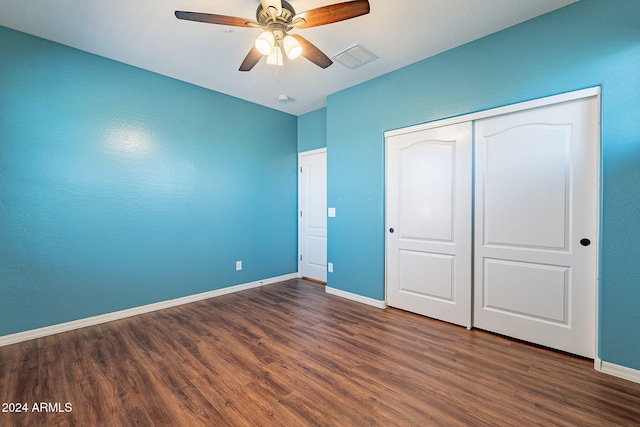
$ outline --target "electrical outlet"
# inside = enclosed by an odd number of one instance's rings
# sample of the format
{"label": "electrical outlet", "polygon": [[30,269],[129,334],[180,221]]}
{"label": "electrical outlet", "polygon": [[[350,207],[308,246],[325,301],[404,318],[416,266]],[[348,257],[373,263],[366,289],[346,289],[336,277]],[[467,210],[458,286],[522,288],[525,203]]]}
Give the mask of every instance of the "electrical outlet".
{"label": "electrical outlet", "polygon": [[333,271],[333,263],[329,262],[327,265],[327,269],[329,273],[332,273]]}
{"label": "electrical outlet", "polygon": [[242,270],[242,261],[236,261],[236,271],[238,271]]}

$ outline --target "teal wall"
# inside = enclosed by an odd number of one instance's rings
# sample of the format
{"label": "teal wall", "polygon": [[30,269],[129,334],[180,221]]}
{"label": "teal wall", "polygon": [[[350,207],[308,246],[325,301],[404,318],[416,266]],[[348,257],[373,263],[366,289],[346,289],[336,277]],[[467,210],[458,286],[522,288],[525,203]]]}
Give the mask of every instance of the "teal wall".
{"label": "teal wall", "polygon": [[334,263],[334,272],[328,275],[328,286],[379,300],[384,300],[384,131],[598,85],[602,86],[602,178],[599,329],[600,357],[609,362],[640,369],[640,167],[640,0],[582,0],[577,3],[327,97],[328,205],[336,207],[338,215],[328,221],[328,261]]}
{"label": "teal wall", "polygon": [[298,117],[298,152],[302,152],[326,147],[326,143],[327,115],[326,108],[321,108]]}
{"label": "teal wall", "polygon": [[[0,27],[0,335],[8,334],[276,276],[296,272],[297,237],[296,208],[297,117],[280,112]],[[236,259],[244,261],[244,271],[235,272]]]}

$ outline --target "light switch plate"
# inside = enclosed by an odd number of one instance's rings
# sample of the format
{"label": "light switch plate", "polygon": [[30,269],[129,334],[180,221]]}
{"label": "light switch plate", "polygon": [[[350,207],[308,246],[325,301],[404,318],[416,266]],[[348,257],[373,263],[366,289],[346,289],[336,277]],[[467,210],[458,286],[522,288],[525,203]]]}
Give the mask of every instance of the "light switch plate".
{"label": "light switch plate", "polygon": [[336,215],[336,208],[328,208],[328,217],[335,217]]}
{"label": "light switch plate", "polygon": [[236,261],[236,271],[238,271],[242,270],[242,261]]}

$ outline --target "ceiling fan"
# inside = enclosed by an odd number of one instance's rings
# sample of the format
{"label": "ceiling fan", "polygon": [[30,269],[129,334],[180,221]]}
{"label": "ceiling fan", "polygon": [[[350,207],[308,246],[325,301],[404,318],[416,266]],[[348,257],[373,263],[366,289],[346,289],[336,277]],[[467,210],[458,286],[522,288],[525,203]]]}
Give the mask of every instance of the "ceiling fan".
{"label": "ceiling fan", "polygon": [[293,28],[306,28],[315,27],[350,19],[370,13],[370,6],[368,0],[355,0],[330,5],[313,9],[297,14],[291,4],[284,0],[261,0],[256,12],[256,20],[223,15],[182,11],[175,11],[175,15],[178,19],[230,26],[260,28],[264,30],[257,38],[254,45],[240,66],[239,71],[250,71],[260,60],[263,56],[267,56],[267,64],[282,65],[283,61],[283,49],[290,60],[302,56],[322,68],[326,68],[332,64],[331,59],[305,38],[297,34],[288,34]]}

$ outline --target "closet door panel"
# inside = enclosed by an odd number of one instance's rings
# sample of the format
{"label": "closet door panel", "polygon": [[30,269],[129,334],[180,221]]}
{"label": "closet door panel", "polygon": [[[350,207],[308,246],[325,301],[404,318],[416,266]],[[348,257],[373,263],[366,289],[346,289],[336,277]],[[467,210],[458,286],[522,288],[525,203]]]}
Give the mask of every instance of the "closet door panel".
{"label": "closet door panel", "polygon": [[587,357],[595,357],[595,296],[596,290],[598,186],[598,110],[596,98],[592,97],[475,121],[475,233],[474,326]]}
{"label": "closet door panel", "polygon": [[471,326],[471,123],[464,123],[394,136],[387,139],[387,180],[386,287],[388,305],[464,326]]}

